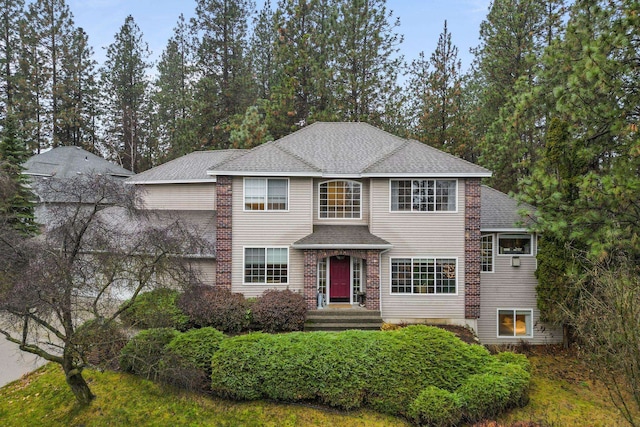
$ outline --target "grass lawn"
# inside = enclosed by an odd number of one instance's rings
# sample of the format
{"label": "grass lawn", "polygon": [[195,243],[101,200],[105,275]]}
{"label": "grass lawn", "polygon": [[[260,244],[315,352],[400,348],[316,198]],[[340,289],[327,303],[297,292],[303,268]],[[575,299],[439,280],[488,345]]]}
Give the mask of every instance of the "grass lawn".
{"label": "grass lawn", "polygon": [[[232,426],[409,426],[403,420],[363,410],[348,413],[308,406],[279,404],[268,402],[233,402],[181,392],[126,374],[107,372],[86,371],[86,377],[97,398],[88,408],[79,408],[64,381],[61,369],[56,365],[47,365],[34,373],[0,389],[0,418],[2,426],[81,426],[133,425],[174,426],[194,425]],[[533,369],[530,403],[527,407],[515,410],[494,421],[483,423],[486,427],[509,426],[541,427],[600,426],[623,426],[627,425],[608,398],[606,388],[591,380],[588,368],[573,355],[557,351],[534,351],[530,356]]]}

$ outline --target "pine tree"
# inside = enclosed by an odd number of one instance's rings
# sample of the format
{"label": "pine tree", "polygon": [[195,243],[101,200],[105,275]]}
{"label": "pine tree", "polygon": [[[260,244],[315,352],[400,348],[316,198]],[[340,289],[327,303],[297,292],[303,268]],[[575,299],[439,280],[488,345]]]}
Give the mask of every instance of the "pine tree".
{"label": "pine tree", "polygon": [[272,9],[270,0],[267,0],[255,19],[253,25],[253,30],[250,41],[250,47],[249,54],[254,82],[257,89],[257,98],[265,100],[270,98],[274,83],[276,71],[275,54],[275,47],[277,40],[277,32],[274,21],[274,13]]}
{"label": "pine tree", "polygon": [[93,51],[88,42],[88,36],[82,28],[77,28],[72,35],[68,44],[63,47],[64,56],[62,61],[63,71],[61,84],[62,92],[60,103],[60,110],[58,118],[59,138],[64,145],[80,146],[90,151],[97,152],[95,121],[96,117],[99,113],[98,100],[98,88],[96,62],[93,58]]}
{"label": "pine tree", "polygon": [[28,178],[21,172],[25,169],[21,166],[27,159],[29,155],[24,143],[19,137],[16,121],[10,110],[4,122],[0,142],[0,171],[12,181],[12,190],[7,197],[0,200],[0,215],[10,226],[24,235],[34,235],[38,230],[34,215],[34,201],[35,197],[29,189]]}
{"label": "pine tree", "polygon": [[403,38],[395,32],[400,23],[386,7],[386,0],[342,0],[338,2],[339,13],[336,25],[335,44],[333,58],[335,70],[337,113],[341,120],[352,121],[365,121],[377,124],[383,123],[388,101],[394,98],[394,92],[397,88],[397,74],[403,59],[397,54]]}
{"label": "pine tree", "polygon": [[159,145],[165,153],[165,160],[172,159],[188,153],[197,148],[197,137],[194,124],[194,92],[193,83],[195,79],[194,60],[195,58],[192,33],[186,23],[183,15],[179,16],[178,22],[157,66],[158,76],[155,82],[155,92],[152,98],[157,109]]}
{"label": "pine tree", "polygon": [[419,90],[414,107],[415,134],[419,140],[437,148],[459,155],[464,155],[467,141],[469,137],[466,127],[465,111],[463,109],[463,98],[461,67],[457,47],[451,43],[451,34],[447,28],[446,20],[443,31],[440,35],[436,49],[432,54],[430,60],[426,62],[422,53],[418,60],[412,63],[411,72],[415,73],[410,81],[410,90]]}
{"label": "pine tree", "polygon": [[537,109],[535,103],[531,103],[529,93],[536,84],[536,76],[539,70],[539,61],[551,35],[557,33],[561,20],[557,19],[551,20],[549,10],[563,11],[562,0],[550,0],[543,2],[535,0],[522,0],[514,1],[500,0],[494,2],[486,19],[481,25],[480,35],[481,45],[475,49],[474,78],[479,82],[476,86],[482,88],[478,98],[479,103],[473,118],[477,138],[481,138],[481,154],[479,159],[481,164],[493,170],[492,185],[505,192],[516,190],[518,178],[529,175],[531,165],[535,163],[537,149],[543,145],[544,131],[544,112]]}
{"label": "pine tree", "polygon": [[64,72],[65,50],[72,42],[74,27],[73,18],[68,6],[64,0],[38,0],[30,4],[27,16],[28,25],[32,32],[38,47],[36,57],[43,65],[42,71],[46,77],[46,100],[43,104],[48,117],[45,123],[49,128],[51,138],[49,142],[53,147],[69,144],[64,138],[61,121],[62,99],[66,95],[67,89],[64,84]]}
{"label": "pine tree", "polygon": [[20,23],[23,17],[24,0],[1,0],[0,3],[0,108],[0,114],[4,114],[13,108],[16,76],[18,56]]}
{"label": "pine tree", "polygon": [[143,40],[143,36],[133,17],[129,15],[115,37],[115,41],[108,47],[106,60],[101,72],[101,78],[105,100],[105,129],[107,133],[106,144],[111,153],[119,160],[124,168],[137,172],[141,171],[142,152],[146,151],[145,146],[145,124],[149,90],[149,83],[146,76],[146,72],[150,65],[147,61],[150,54],[147,44]]}
{"label": "pine tree", "polygon": [[268,129],[263,117],[257,106],[250,106],[247,110],[240,124],[234,126],[230,133],[230,139],[231,147],[245,149],[249,149],[273,139],[268,132]]}
{"label": "pine tree", "polygon": [[332,16],[335,12],[333,2],[326,0],[280,0],[273,19],[277,29],[277,42],[275,48],[275,62],[277,66],[274,83],[269,101],[265,108],[270,133],[276,138],[290,133],[300,127],[318,120],[330,120],[334,118],[331,99],[332,95],[330,75],[331,70],[329,61],[331,49],[330,41],[333,37]]}
{"label": "pine tree", "polygon": [[196,15],[192,20],[192,26],[198,35],[197,50],[197,68],[200,75],[196,90],[197,111],[199,134],[202,145],[221,148],[226,148],[229,143],[229,122],[234,115],[244,113],[246,107],[252,104],[255,99],[247,56],[247,43],[246,38],[248,17],[253,8],[253,3],[249,0],[197,0]]}

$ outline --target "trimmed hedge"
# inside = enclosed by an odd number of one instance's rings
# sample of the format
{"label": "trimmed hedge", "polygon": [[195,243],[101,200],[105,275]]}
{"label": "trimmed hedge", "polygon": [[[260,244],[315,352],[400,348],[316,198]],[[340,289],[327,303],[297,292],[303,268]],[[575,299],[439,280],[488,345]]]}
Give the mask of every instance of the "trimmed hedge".
{"label": "trimmed hedge", "polygon": [[306,304],[302,295],[289,290],[277,290],[271,289],[265,291],[252,305],[251,310],[252,316],[257,328],[265,332],[278,332],[299,331],[304,328],[306,309]]}
{"label": "trimmed hedge", "polygon": [[221,331],[232,333],[237,333],[246,329],[250,323],[250,319],[248,305],[243,295],[238,293],[233,293],[229,290],[205,285],[191,286],[179,298],[177,302],[178,307],[187,315],[193,324],[199,327],[213,327]]}
{"label": "trimmed hedge", "polygon": [[120,318],[125,326],[130,326],[142,329],[159,328],[172,328],[180,330],[184,330],[188,328],[189,318],[178,307],[176,303],[180,292],[166,288],[159,288],[151,291],[139,294],[132,305],[127,309],[121,313]]}
{"label": "trimmed hedge", "polygon": [[[332,406],[349,409],[366,405],[383,412],[406,416],[426,425],[447,425],[463,414],[467,419],[475,419],[479,416],[496,413],[514,404],[522,402],[528,388],[528,373],[515,363],[503,363],[481,346],[465,344],[451,333],[438,328],[423,326],[412,326],[395,331],[348,331],[340,333],[294,333],[279,335],[256,333],[225,339],[213,357],[211,386],[214,393],[223,397],[243,400],[268,399],[287,401],[316,401]],[[450,408],[446,413],[430,408],[431,401],[443,408]],[[505,377],[518,374],[515,380]]]}
{"label": "trimmed hedge", "polygon": [[463,410],[465,419],[472,423],[485,418],[494,417],[507,408],[510,398],[511,393],[510,386],[506,378],[499,375],[488,373],[471,375],[468,379],[457,391]]}
{"label": "trimmed hedge", "polygon": [[192,390],[208,390],[210,385],[211,367],[211,360],[213,355],[218,349],[220,344],[225,337],[223,333],[213,328],[208,327],[200,329],[193,329],[186,332],[177,334],[163,349],[164,354],[159,363],[159,378],[162,382]]}
{"label": "trimmed hedge", "polygon": [[165,354],[165,346],[177,336],[179,332],[170,328],[156,328],[142,331],[132,338],[123,348],[120,357],[120,367],[122,371],[134,373],[147,379],[158,380],[160,370],[159,364]]}
{"label": "trimmed hedge", "polygon": [[462,408],[457,394],[433,386],[429,386],[421,392],[414,402],[410,405],[409,412],[410,418],[419,425],[424,426],[443,427],[458,426],[462,418]]}

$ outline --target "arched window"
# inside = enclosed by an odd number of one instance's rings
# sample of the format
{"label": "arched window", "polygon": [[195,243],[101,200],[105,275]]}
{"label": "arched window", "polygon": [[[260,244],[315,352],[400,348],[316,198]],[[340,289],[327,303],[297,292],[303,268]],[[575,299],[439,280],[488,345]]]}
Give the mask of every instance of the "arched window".
{"label": "arched window", "polygon": [[361,185],[359,182],[343,180],[334,180],[320,183],[319,188],[319,218],[328,219],[361,219]]}

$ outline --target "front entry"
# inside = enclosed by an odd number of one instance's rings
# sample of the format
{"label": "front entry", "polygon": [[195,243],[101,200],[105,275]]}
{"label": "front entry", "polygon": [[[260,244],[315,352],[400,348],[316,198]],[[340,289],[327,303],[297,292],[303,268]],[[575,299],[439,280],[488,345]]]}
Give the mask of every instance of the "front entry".
{"label": "front entry", "polygon": [[349,256],[335,256],[330,258],[330,283],[329,287],[330,291],[330,295],[329,302],[350,302],[351,284],[350,269],[351,261]]}

